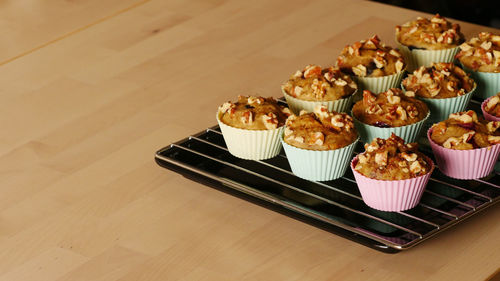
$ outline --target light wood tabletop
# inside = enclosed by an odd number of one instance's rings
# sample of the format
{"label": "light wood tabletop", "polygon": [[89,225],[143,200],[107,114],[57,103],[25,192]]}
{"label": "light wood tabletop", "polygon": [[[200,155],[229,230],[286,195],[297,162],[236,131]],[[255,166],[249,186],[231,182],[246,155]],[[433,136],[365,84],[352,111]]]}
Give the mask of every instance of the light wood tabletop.
{"label": "light wood tabletop", "polygon": [[[291,73],[309,63],[331,65],[344,45],[378,34],[387,43],[394,45],[394,26],[414,18],[422,13],[370,2],[342,0],[285,1],[173,0],[131,0],[41,1],[17,0],[0,2],[0,30],[4,36],[0,50],[0,127],[2,131],[0,144],[0,280],[375,280],[484,280],[494,275],[500,266],[500,206],[495,206],[459,225],[409,250],[396,254],[384,254],[312,226],[189,180],[156,165],[153,157],[157,149],[216,123],[214,115],[218,105],[241,94],[258,94],[279,97],[281,84]],[[492,28],[460,23],[467,37]]]}

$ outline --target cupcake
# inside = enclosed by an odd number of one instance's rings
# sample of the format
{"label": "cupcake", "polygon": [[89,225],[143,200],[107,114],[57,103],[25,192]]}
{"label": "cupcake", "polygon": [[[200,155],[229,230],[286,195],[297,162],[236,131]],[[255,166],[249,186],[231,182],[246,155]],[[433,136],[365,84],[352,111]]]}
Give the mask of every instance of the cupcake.
{"label": "cupcake", "polygon": [[342,51],[340,55],[337,59],[337,65],[342,72],[352,75],[354,79],[358,84],[359,88],[377,93],[385,91],[391,88],[398,87],[405,70],[406,64],[400,52],[380,42],[380,40],[376,35],[369,39],[357,42],[350,46],[346,46]]}
{"label": "cupcake", "polygon": [[476,93],[477,96],[485,99],[496,94],[500,89],[500,35],[496,35],[486,32],[481,32],[479,35],[460,45],[460,51],[456,56],[467,72],[468,70],[478,85]]}
{"label": "cupcake", "polygon": [[338,69],[331,67],[323,69],[317,65],[308,65],[301,71],[299,70],[291,76],[289,80],[282,85],[282,91],[290,108],[294,114],[298,115],[301,110],[312,112],[317,105],[324,105],[329,111],[344,112],[349,110],[352,104],[352,98],[357,89],[357,85],[348,75],[344,74]]}
{"label": "cupcake", "polygon": [[487,176],[493,169],[500,153],[500,122],[496,121],[486,121],[478,118],[474,111],[471,110],[467,111],[450,114],[449,118],[432,126],[428,131],[428,138],[435,156],[439,169],[445,174],[450,177],[460,179],[474,179]]}
{"label": "cupcake", "polygon": [[363,93],[363,99],[359,101],[353,106],[352,113],[354,121],[363,142],[367,143],[371,142],[374,138],[388,138],[394,133],[408,142],[412,142],[416,141],[423,127],[424,121],[429,117],[429,109],[425,103],[414,98],[405,96],[400,89],[392,88],[378,95],[366,90]]}
{"label": "cupcake", "polygon": [[451,63],[432,63],[430,67],[426,67],[422,66],[416,70],[401,82],[407,96],[414,96],[423,101],[428,105],[431,112],[428,122],[435,123],[448,118],[449,114],[465,110],[470,99],[476,87],[475,82],[470,78],[468,74],[459,67]]}
{"label": "cupcake", "polygon": [[317,106],[313,112],[302,111],[299,116],[294,115],[290,115],[286,121],[286,125],[282,139],[282,143],[292,171],[298,177],[309,180],[320,181],[324,181],[336,179],[342,176],[347,168],[355,146],[359,138],[350,116],[344,113],[331,112],[324,106]]}
{"label": "cupcake", "polygon": [[403,54],[408,64],[408,70],[412,71],[421,66],[429,66],[434,62],[452,62],[455,56],[459,50],[458,46],[464,41],[464,36],[460,31],[460,26],[457,24],[453,24],[438,14],[430,19],[419,17],[416,20],[408,22],[400,26],[396,26],[396,40],[399,48]]}
{"label": "cupcake", "polygon": [[351,167],[364,202],[369,206],[375,209],[383,211],[401,211],[410,209],[417,205],[423,193],[434,167],[432,160],[418,151],[418,143],[412,143],[405,144],[404,140],[393,133],[388,139],[383,139],[379,138],[375,139],[369,144],[365,144],[365,152],[361,153],[355,157],[351,163]]}
{"label": "cupcake", "polygon": [[239,96],[237,103],[227,102],[219,107],[216,117],[228,149],[231,154],[240,158],[252,160],[260,160],[274,157],[279,153],[281,148],[280,137],[283,131],[285,122],[290,113],[288,108],[278,105],[276,101],[272,98],[268,98],[249,96]]}
{"label": "cupcake", "polygon": [[484,116],[486,120],[493,121],[500,121],[500,92],[496,95],[491,97],[484,101],[481,106],[482,111]]}

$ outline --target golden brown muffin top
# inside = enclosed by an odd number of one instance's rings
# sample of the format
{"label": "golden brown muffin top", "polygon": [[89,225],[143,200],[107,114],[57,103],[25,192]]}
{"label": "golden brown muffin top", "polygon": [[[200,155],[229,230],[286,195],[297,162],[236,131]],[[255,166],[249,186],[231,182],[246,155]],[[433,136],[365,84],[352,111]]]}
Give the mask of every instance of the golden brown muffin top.
{"label": "golden brown muffin top", "polygon": [[465,71],[451,63],[432,63],[431,67],[426,67],[422,66],[416,70],[402,81],[404,87],[407,91],[404,95],[411,96],[417,96],[425,98],[432,98],[436,99],[456,97],[463,95],[469,92],[474,88],[475,84],[474,82]]}
{"label": "golden brown muffin top", "polygon": [[500,117],[500,92],[496,95],[491,97],[486,103],[484,108],[486,112],[494,116],[499,117]]}
{"label": "golden brown muffin top", "polygon": [[418,152],[418,143],[413,143],[405,144],[403,139],[397,136],[393,133],[387,140],[379,138],[374,139],[370,144],[365,144],[365,152],[361,153],[357,156],[358,160],[354,167],[356,171],[367,177],[380,180],[400,180],[413,178],[427,174],[432,169],[432,164],[427,162],[427,159],[422,153]]}
{"label": "golden brown muffin top", "polygon": [[314,112],[308,113],[302,110],[299,116],[291,114],[286,121],[286,125],[284,133],[284,141],[288,144],[299,148],[311,150],[332,150],[341,148],[353,143],[359,137],[350,116],[344,113],[330,112],[323,106],[316,106]]}
{"label": "golden brown muffin top", "polygon": [[361,77],[378,77],[390,75],[402,72],[406,66],[404,59],[399,51],[383,44],[375,34],[372,38],[366,40],[362,40],[344,48],[337,60],[337,65],[342,72]]}
{"label": "golden brown muffin top", "polygon": [[302,100],[311,101],[333,101],[345,98],[351,95],[356,91],[357,87],[356,83],[347,75],[332,67],[323,69],[317,65],[308,65],[301,71],[299,70],[294,74],[290,78],[287,82],[282,85],[282,90],[289,95]]}
{"label": "golden brown muffin top", "polygon": [[352,111],[355,118],[359,121],[366,124],[383,128],[404,126],[418,122],[424,119],[428,114],[429,110],[426,104],[423,102],[414,98],[408,97],[403,94],[401,89],[392,88],[385,92],[378,95],[376,95],[367,90],[363,91],[363,99],[357,102],[353,107]]}
{"label": "golden brown muffin top", "polygon": [[218,109],[218,118],[227,125],[238,128],[253,130],[268,130],[275,129],[284,125],[286,119],[290,114],[290,110],[283,106],[278,105],[275,99],[271,97],[268,98],[252,96],[243,96],[239,95],[237,103],[227,102],[221,105]]}
{"label": "golden brown muffin top", "polygon": [[431,139],[437,144],[446,148],[460,150],[466,150],[486,147],[500,143],[500,133],[498,129],[500,126],[500,122],[496,121],[492,121],[488,122],[483,119],[479,119],[476,113],[471,110],[450,114],[449,119],[443,121],[433,125],[432,128]]}
{"label": "golden brown muffin top", "polygon": [[457,24],[453,24],[438,14],[437,14],[430,19],[419,17],[415,20],[406,23],[401,26],[396,26],[396,37],[397,41],[406,46],[412,48],[431,50],[441,50],[456,47],[464,41],[464,36],[460,31],[460,26]]}
{"label": "golden brown muffin top", "polygon": [[481,32],[477,37],[473,37],[468,41],[460,45],[460,51],[455,57],[466,67],[475,71],[486,72],[500,72],[500,35],[493,34],[488,32]]}

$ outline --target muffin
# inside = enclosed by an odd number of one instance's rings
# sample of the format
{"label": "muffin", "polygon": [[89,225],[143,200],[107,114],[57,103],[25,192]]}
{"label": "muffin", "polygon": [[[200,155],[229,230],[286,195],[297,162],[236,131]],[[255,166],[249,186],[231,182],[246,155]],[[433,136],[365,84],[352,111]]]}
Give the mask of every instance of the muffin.
{"label": "muffin", "polygon": [[396,39],[398,46],[405,58],[408,64],[408,70],[412,71],[421,66],[429,66],[434,62],[452,62],[455,55],[459,50],[458,46],[464,41],[464,36],[460,31],[460,25],[454,24],[437,14],[430,19],[419,17],[416,20],[408,22],[400,26],[396,26]]}
{"label": "muffin", "polygon": [[438,165],[441,171],[448,176],[459,179],[473,179],[487,176],[493,169],[500,153],[500,122],[496,121],[487,121],[479,118],[473,110],[466,111],[450,114],[449,118],[432,126],[428,131],[428,138],[435,156]]}
{"label": "muffin", "polygon": [[400,82],[406,66],[406,64],[400,52],[380,42],[380,40],[376,35],[369,39],[357,42],[350,46],[346,46],[342,51],[340,55],[337,59],[337,65],[342,72],[352,75],[360,88],[377,93],[385,91],[390,88],[397,87]]}
{"label": "muffin", "polygon": [[283,130],[286,119],[290,114],[289,108],[278,105],[274,98],[269,98],[250,96],[239,96],[237,103],[227,102],[220,106],[217,113],[217,120],[229,151],[233,155],[240,158],[252,160],[260,160],[274,157],[278,154],[281,148],[280,137]]}
{"label": "muffin", "polygon": [[500,121],[500,92],[496,95],[491,97],[484,101],[481,106],[482,111],[484,116],[486,120],[493,121]]}
{"label": "muffin", "polygon": [[414,207],[419,202],[426,185],[434,167],[432,160],[418,151],[418,143],[412,143],[405,144],[404,140],[393,133],[388,139],[375,138],[370,144],[365,144],[365,152],[361,153],[352,160],[351,167],[363,199],[366,204],[373,208],[384,211],[403,211]]}
{"label": "muffin", "polygon": [[478,84],[478,88],[476,92],[477,96],[485,99],[496,94],[500,89],[500,35],[497,35],[486,32],[482,32],[476,37],[472,38],[468,41],[460,45],[460,51],[456,56],[456,57],[464,67],[466,71],[469,71],[474,79]]}
{"label": "muffin", "polygon": [[464,70],[452,63],[432,63],[430,67],[426,67],[422,66],[409,75],[403,80],[402,84],[406,96],[415,96],[426,103],[429,107],[431,114],[428,121],[433,123],[441,121],[447,118],[449,114],[465,110],[470,99],[476,87],[475,83]]}
{"label": "muffin", "polygon": [[365,90],[363,93],[363,99],[357,102],[353,107],[352,112],[355,124],[359,132],[363,142],[368,143],[375,138],[388,138],[394,133],[409,142],[413,142],[418,138],[425,120],[429,117],[429,109],[425,103],[415,98],[405,96],[400,89],[393,88],[377,95]]}
{"label": "muffin", "polygon": [[317,106],[313,112],[302,111],[299,116],[294,115],[290,115],[286,121],[286,125],[282,139],[282,143],[293,173],[299,177],[309,180],[322,181],[332,180],[341,177],[344,173],[348,165],[355,146],[359,138],[351,117],[344,113],[331,112],[324,106]]}
{"label": "muffin", "polygon": [[289,80],[282,85],[282,91],[290,108],[294,114],[298,114],[302,110],[312,112],[316,106],[323,105],[327,107],[329,111],[346,112],[352,104],[352,98],[357,89],[357,85],[350,77],[339,70],[332,67],[322,69],[319,65],[308,65],[301,71],[299,70],[289,78]]}

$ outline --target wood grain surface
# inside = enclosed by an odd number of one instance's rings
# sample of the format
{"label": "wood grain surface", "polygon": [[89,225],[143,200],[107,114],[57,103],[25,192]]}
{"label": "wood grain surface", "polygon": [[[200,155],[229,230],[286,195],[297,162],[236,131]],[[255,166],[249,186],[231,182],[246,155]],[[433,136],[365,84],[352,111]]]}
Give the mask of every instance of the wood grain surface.
{"label": "wood grain surface", "polygon": [[[255,93],[279,97],[281,84],[291,73],[309,63],[331,65],[344,45],[377,34],[387,43],[394,44],[394,26],[418,16],[418,12],[367,2],[344,0],[287,1],[165,0],[123,0],[49,1],[18,0],[0,2],[0,30],[4,36],[0,54],[0,126],[2,132],[0,141],[0,280],[296,280],[486,280],[500,268],[500,206],[495,206],[464,223],[408,251],[393,255],[378,252],[311,226],[191,181],[157,166],[153,159],[155,150],[216,123],[213,115],[218,105],[239,95]],[[490,28],[461,22],[466,37]]]}

